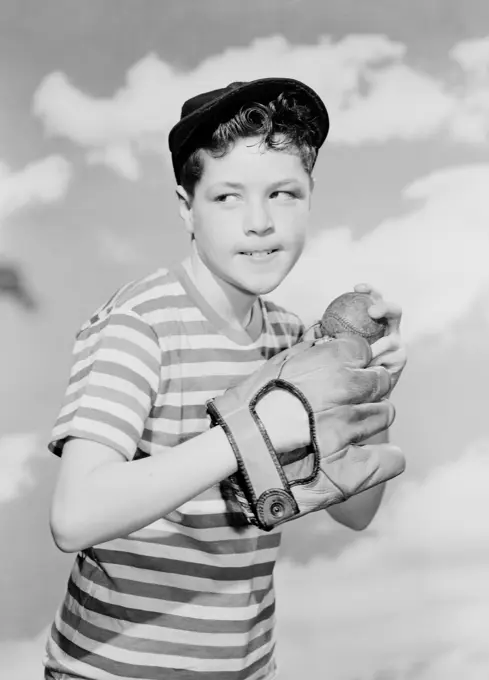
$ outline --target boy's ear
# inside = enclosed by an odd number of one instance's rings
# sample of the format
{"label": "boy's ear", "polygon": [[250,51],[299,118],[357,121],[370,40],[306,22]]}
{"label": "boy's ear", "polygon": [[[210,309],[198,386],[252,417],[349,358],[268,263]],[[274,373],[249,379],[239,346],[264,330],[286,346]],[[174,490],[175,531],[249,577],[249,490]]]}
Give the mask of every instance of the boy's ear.
{"label": "boy's ear", "polygon": [[185,189],[181,185],[177,185],[176,192],[179,202],[179,212],[182,219],[184,223],[186,231],[191,235],[193,234],[193,219],[192,202],[191,198]]}
{"label": "boy's ear", "polygon": [[315,177],[311,175],[310,175],[309,179],[310,181],[310,192],[308,204],[309,205],[309,209],[311,209],[312,201],[312,197],[314,192],[315,184]]}

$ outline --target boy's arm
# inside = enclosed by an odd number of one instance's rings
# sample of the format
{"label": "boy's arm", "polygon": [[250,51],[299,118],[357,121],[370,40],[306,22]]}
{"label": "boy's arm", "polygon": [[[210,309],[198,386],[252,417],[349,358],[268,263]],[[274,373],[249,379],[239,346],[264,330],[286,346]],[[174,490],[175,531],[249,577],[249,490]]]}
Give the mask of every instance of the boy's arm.
{"label": "boy's arm", "polygon": [[[215,427],[191,439],[158,455],[128,462],[121,453],[106,445],[92,440],[74,437],[67,440],[64,444],[60,470],[51,508],[50,526],[56,544],[63,552],[75,552],[134,532],[161,518],[236,471],[238,463],[227,438],[221,427]],[[304,439],[308,436],[309,427],[305,410],[295,397],[281,391],[270,400],[270,395],[265,396],[257,408],[274,445],[280,449],[284,440],[284,427],[280,413],[286,413],[291,432],[301,432]]]}
{"label": "boy's arm", "polygon": [[155,521],[227,476],[236,471],[236,459],[221,427],[213,429],[159,455],[128,462],[121,453],[108,446],[92,440],[76,438],[68,439],[64,446],[60,470],[51,507],[50,526],[55,543],[63,552],[75,552],[100,543],[130,534]]}
{"label": "boy's arm", "polygon": [[[373,365],[384,366],[391,374],[391,391],[395,387],[406,364],[407,355],[405,346],[400,335],[400,326],[402,311],[398,305],[385,301],[379,292],[366,283],[355,286],[355,291],[369,294],[375,299],[375,304],[368,310],[373,319],[387,319],[388,331],[385,336],[372,345],[372,350],[374,357]],[[385,484],[381,484],[362,493],[352,497],[345,502],[328,508],[329,514],[337,521],[354,530],[361,530],[367,527],[374,517],[381,503],[385,489]],[[389,439],[388,429],[369,439],[366,443],[387,443]]]}
{"label": "boy's arm", "polygon": [[[382,500],[385,489],[385,482],[352,497],[345,502],[327,507],[327,511],[332,518],[336,521],[351,529],[358,531],[365,529],[371,522],[376,514]],[[388,430],[386,430],[370,438],[364,443],[375,444],[387,443],[389,440]]]}

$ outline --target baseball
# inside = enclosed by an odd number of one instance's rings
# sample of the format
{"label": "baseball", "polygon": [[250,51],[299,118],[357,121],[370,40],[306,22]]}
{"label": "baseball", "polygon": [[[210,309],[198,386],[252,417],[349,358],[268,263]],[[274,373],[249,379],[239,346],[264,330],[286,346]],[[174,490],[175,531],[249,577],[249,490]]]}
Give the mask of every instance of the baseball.
{"label": "baseball", "polygon": [[368,308],[374,304],[374,300],[368,293],[348,292],[341,295],[331,302],[323,314],[321,321],[321,330],[324,335],[335,338],[350,334],[357,334],[362,336],[371,344],[381,338],[385,333],[388,324],[384,319],[373,320],[368,313]]}

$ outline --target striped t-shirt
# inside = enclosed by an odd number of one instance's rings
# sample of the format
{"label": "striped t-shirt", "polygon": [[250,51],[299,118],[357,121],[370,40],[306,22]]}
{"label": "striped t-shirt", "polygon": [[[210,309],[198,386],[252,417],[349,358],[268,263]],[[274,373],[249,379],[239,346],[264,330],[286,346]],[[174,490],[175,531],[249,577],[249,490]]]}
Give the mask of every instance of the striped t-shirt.
{"label": "striped t-shirt", "polygon": [[[218,484],[156,522],[127,536],[79,552],[70,576],[65,598],[57,613],[48,641],[45,664],[55,678],[73,677],[100,680],[123,678],[146,680],[266,680],[275,677],[273,572],[280,541],[279,529],[269,533],[238,523],[236,514],[226,502]],[[231,329],[205,301],[181,265],[170,271],[162,269],[138,282],[125,286],[82,327],[76,338],[70,383],[48,448],[60,456],[64,440],[70,436],[90,439],[113,447],[129,461],[174,447],[209,428],[204,402],[236,384],[276,353],[296,343],[303,331],[298,317],[259,297],[248,331]]]}

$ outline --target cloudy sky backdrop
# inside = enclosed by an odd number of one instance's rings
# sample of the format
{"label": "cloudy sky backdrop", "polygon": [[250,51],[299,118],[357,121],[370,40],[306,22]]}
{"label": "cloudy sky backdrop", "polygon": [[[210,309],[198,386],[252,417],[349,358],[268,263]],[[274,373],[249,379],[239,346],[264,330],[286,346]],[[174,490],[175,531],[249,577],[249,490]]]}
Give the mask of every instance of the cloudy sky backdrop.
{"label": "cloudy sky backdrop", "polygon": [[487,390],[489,373],[489,7],[486,0],[277,0],[135,1],[2,0],[0,18],[0,263],[17,263],[38,307],[29,312],[9,297],[0,298],[0,534],[3,559],[0,580],[0,665],[12,680],[40,677],[40,659],[46,631],[61,597],[73,558],[56,552],[48,532],[48,506],[58,463],[44,448],[65,388],[74,334],[81,322],[121,284],[183,257],[188,243],[178,217],[166,137],[185,97],[238,80],[269,76],[292,76],[306,81],[321,93],[331,113],[331,133],[318,162],[309,248],[294,272],[273,296],[311,322],[320,315],[328,299],[366,279],[404,306],[404,330],[411,358],[395,398],[398,416],[391,435],[408,456],[408,472],[391,484],[384,505],[369,530],[358,534],[339,527],[322,514],[288,525],[277,579],[283,680],[305,676],[337,680],[481,680],[489,678],[489,492],[489,430]]}

